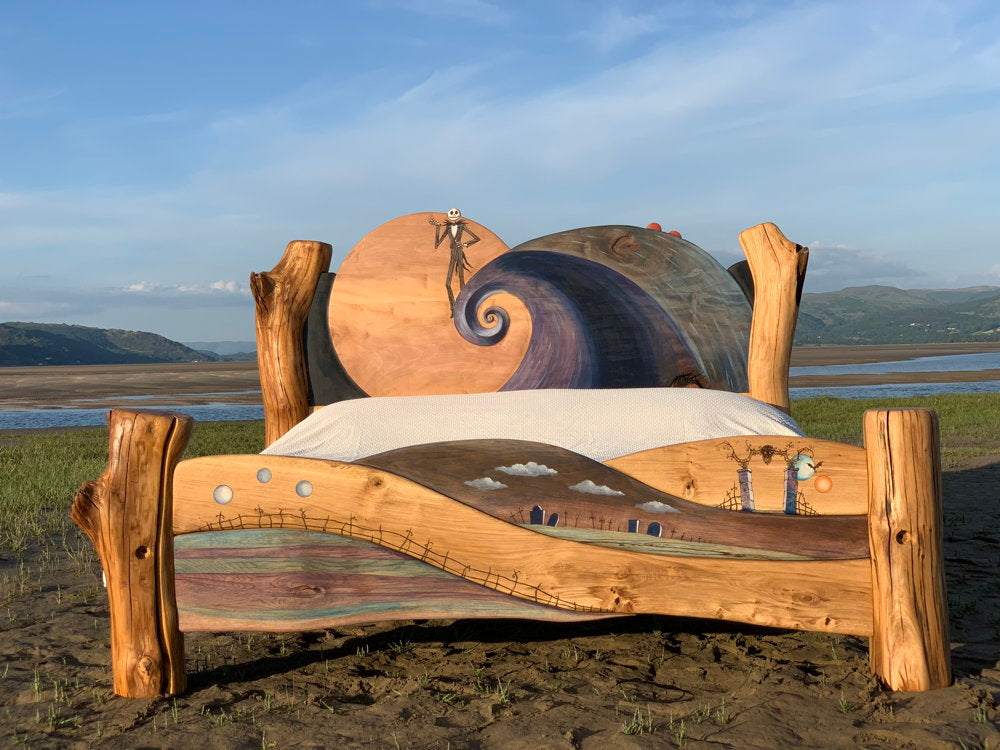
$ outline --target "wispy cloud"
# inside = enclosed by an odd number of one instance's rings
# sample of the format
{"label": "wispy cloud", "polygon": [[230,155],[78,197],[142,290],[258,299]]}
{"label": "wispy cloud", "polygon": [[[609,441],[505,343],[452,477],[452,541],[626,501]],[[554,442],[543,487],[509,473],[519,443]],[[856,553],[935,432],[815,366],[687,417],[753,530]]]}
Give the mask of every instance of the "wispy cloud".
{"label": "wispy cloud", "polygon": [[833,291],[849,286],[870,285],[888,285],[903,288],[917,286],[929,280],[926,273],[912,267],[899,259],[841,244],[833,246],[814,241],[809,247],[806,292]]}
{"label": "wispy cloud", "polygon": [[129,294],[156,295],[165,297],[188,296],[192,295],[203,296],[211,295],[216,297],[231,295],[246,297],[250,294],[249,288],[234,281],[219,280],[205,284],[166,284],[154,282],[142,281],[122,287],[121,291]]}
{"label": "wispy cloud", "polygon": [[587,29],[576,32],[573,36],[583,40],[601,52],[607,52],[644,36],[663,29],[663,23],[658,16],[652,13],[626,13],[618,4],[606,7]]}
{"label": "wispy cloud", "polygon": [[[321,239],[335,244],[335,264],[364,233],[398,214],[458,206],[512,244],[577,225],[660,221],[707,249],[731,248],[737,231],[764,220],[775,220],[790,237],[822,236],[810,259],[810,290],[860,283],[933,283],[955,267],[970,277],[985,275],[996,248],[986,247],[1000,178],[988,159],[1000,128],[1000,15],[985,4],[947,4],[917,0],[902,15],[894,4],[862,3],[717,3],[708,12],[711,23],[675,29],[678,20],[659,9],[630,11],[628,4],[605,7],[580,21],[583,31],[561,30],[616,56],[614,67],[566,65],[562,73],[542,76],[522,68],[547,59],[511,35],[509,57],[465,55],[446,65],[316,75],[267,100],[185,118],[182,106],[151,119],[180,128],[169,143],[188,158],[168,180],[139,185],[11,186],[0,197],[0,241],[7,274],[28,274],[41,263],[57,270],[66,285],[188,284],[194,268],[202,279],[232,279],[237,273],[270,268],[289,239]],[[519,12],[485,0],[406,0],[388,5],[427,17],[458,20],[468,28],[503,25]]]}
{"label": "wispy cloud", "polygon": [[[375,0],[370,4],[377,7],[395,7],[423,15],[478,25],[492,25],[508,23],[510,15],[500,4],[481,0]],[[462,29],[457,24],[441,29],[445,39],[448,33],[462,33]]]}

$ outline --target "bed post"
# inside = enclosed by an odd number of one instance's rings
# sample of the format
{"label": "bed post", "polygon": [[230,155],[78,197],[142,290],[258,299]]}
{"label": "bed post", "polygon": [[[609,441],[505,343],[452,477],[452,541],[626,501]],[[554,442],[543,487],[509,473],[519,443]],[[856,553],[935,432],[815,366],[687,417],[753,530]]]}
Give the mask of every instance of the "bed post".
{"label": "bed post", "polygon": [[754,282],[754,299],[748,358],[749,396],[777,406],[787,412],[790,408],[788,389],[788,373],[799,302],[808,258],[808,249],[788,240],[775,224],[768,222],[744,230],[739,236]]}
{"label": "bed post", "polygon": [[119,696],[147,698],[183,692],[186,682],[182,636],[179,630],[174,585],[172,486],[174,468],[189,439],[194,419],[175,412],[132,411],[115,409],[109,412],[109,457],[106,469],[98,479],[84,484],[75,497],[70,515],[92,541],[102,563],[108,592],[111,623],[111,649],[114,689]]}
{"label": "bed post", "polygon": [[870,647],[871,670],[893,690],[921,691],[945,687],[951,683],[947,597],[943,569],[942,516],[938,422],[935,411],[928,409],[882,409],[867,411],[864,416],[864,432],[869,478],[869,542],[872,568],[874,624]]}
{"label": "bed post", "polygon": [[303,329],[320,274],[328,271],[332,255],[332,247],[326,243],[310,241],[293,241],[288,244],[280,261],[270,272],[251,273],[250,285],[256,305],[256,329],[258,364],[265,412],[266,444],[271,444],[308,415],[308,380],[303,344]]}

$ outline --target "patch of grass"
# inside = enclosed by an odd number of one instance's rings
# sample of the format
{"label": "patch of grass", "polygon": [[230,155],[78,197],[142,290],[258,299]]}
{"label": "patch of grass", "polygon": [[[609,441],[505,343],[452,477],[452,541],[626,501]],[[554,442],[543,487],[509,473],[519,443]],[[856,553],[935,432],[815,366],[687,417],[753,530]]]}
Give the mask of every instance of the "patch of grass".
{"label": "patch of grass", "polygon": [[[106,466],[108,438],[106,427],[60,432],[18,433],[0,434],[0,531],[0,547],[21,554],[32,544],[48,538],[62,536],[71,547],[79,535],[69,518],[69,509],[76,492],[84,482],[98,477]],[[184,458],[209,455],[258,453],[264,445],[264,421],[243,422],[197,422]]]}
{"label": "patch of grass", "polygon": [[1000,434],[995,427],[1000,421],[1000,393],[944,394],[920,397],[879,399],[843,399],[824,397],[793,400],[791,413],[808,436],[857,445],[862,445],[862,416],[867,409],[924,407],[934,409],[938,414],[942,443],[942,463],[945,468],[955,466],[961,459],[972,456],[996,454],[1000,453]]}
{"label": "patch of grass", "polygon": [[650,734],[654,733],[656,728],[652,720],[650,710],[648,708],[644,715],[641,709],[636,709],[631,719],[621,724],[621,732],[626,735],[631,735]]}

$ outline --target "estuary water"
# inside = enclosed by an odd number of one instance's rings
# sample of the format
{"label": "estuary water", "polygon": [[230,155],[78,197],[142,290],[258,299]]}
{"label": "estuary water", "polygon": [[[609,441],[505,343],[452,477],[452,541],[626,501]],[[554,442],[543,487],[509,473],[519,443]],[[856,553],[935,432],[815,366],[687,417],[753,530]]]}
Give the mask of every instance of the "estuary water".
{"label": "estuary water", "polygon": [[[833,375],[938,372],[1000,369],[1000,352],[926,357],[903,361],[790,368],[790,375]],[[841,398],[900,398],[955,393],[1000,392],[1000,380],[948,383],[916,383],[848,386],[792,387],[789,392],[793,399],[826,396]],[[80,399],[80,407],[34,409],[0,409],[0,429],[32,429],[79,426],[102,426],[106,424],[107,408],[86,407],[87,399]],[[127,407],[130,401],[157,401],[156,408],[178,411],[189,415],[200,421],[263,420],[263,407],[259,405],[226,403],[224,399],[229,393],[216,393],[221,401],[199,405],[170,405],[168,396],[134,396],[118,399],[123,407]]]}
{"label": "estuary water", "polygon": [[910,360],[808,367],[790,367],[789,376],[818,375],[882,374],[895,373],[972,371],[995,369],[1000,369],[1000,351],[985,353],[923,357]]}
{"label": "estuary water", "polygon": [[[90,426],[103,426],[107,424],[107,408],[54,408],[47,409],[0,410],[0,429],[35,429],[61,427]],[[263,420],[263,407],[259,405],[211,403],[209,404],[178,406],[166,404],[158,404],[155,408],[185,413],[200,421]],[[121,406],[127,407],[129,403],[125,402]]]}

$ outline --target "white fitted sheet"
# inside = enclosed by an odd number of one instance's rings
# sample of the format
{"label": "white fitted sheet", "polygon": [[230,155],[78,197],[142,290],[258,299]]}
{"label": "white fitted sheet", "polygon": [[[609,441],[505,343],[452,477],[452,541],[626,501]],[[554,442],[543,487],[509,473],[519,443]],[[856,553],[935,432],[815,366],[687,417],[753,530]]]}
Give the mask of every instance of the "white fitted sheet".
{"label": "white fitted sheet", "polygon": [[263,451],[265,455],[297,456],[352,461],[405,446],[446,441],[476,439],[510,439],[554,444],[601,462],[658,446],[722,437],[753,435],[802,436],[801,430],[791,417],[771,405],[734,393],[688,388],[638,388],[581,390],[555,389],[457,395],[361,398],[338,402],[315,412]]}

